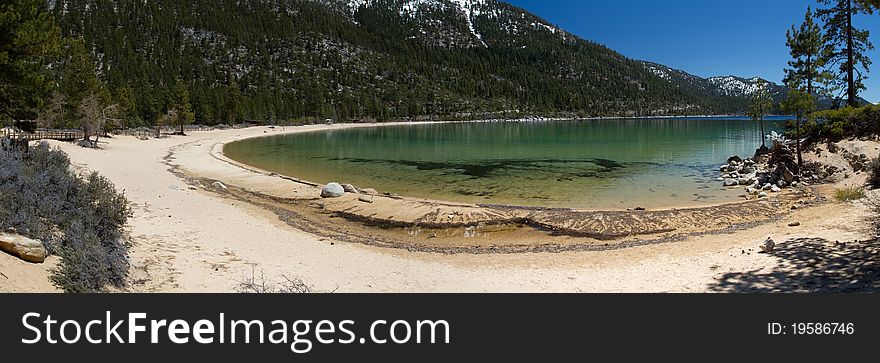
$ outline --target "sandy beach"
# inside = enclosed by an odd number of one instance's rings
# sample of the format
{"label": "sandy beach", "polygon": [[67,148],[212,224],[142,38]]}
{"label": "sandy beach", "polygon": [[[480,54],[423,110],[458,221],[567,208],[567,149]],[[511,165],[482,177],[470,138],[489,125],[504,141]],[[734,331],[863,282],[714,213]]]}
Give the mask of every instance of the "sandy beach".
{"label": "sandy beach", "polygon": [[[335,217],[332,212],[350,210],[357,200],[319,201],[318,188],[238,164],[222,156],[222,145],[236,140],[288,132],[304,132],[352,126],[348,125],[320,125],[281,129],[263,127],[193,133],[189,135],[146,140],[125,136],[103,139],[98,150],[57,142],[50,143],[68,153],[77,169],[98,171],[114,182],[130,201],[134,212],[127,229],[131,237],[131,292],[229,292],[255,271],[273,282],[285,276],[299,277],[318,291],[355,292],[674,292],[745,291],[759,283],[731,282],[740,274],[797,273],[803,267],[789,264],[784,255],[758,254],[758,245],[770,236],[784,249],[834,248],[836,240],[852,242],[834,253],[844,253],[873,236],[869,207],[857,202],[844,204],[828,201],[791,208],[799,199],[778,198],[773,207],[786,209],[784,214],[767,222],[749,219],[708,229],[701,227],[687,233],[652,231],[649,243],[593,248],[536,249],[526,253],[437,253],[427,248],[393,248],[354,241],[344,236],[360,235],[364,240],[376,233],[376,240],[391,238],[369,227]],[[0,255],[0,291],[53,291],[44,278],[52,264],[28,265],[26,273],[10,256]],[[387,201],[360,207],[396,209],[399,219],[423,218],[427,213],[411,207],[429,202],[392,197]],[[450,203],[449,210],[435,213],[440,222],[461,217],[460,224],[473,222],[473,218],[490,217],[485,209]],[[459,245],[463,248],[523,247],[519,241],[534,237],[514,232],[492,236],[490,246]],[[272,206],[289,202],[323,212],[326,229],[308,222],[322,214],[306,215],[295,209],[282,211]],[[553,245],[577,245],[583,237],[564,237]],[[682,219],[676,214],[651,222],[660,224]],[[816,187],[816,193],[827,195],[833,186]],[[208,181],[220,181],[226,188],[214,186]],[[880,154],[874,146],[868,156]],[[856,183],[857,177],[841,183]],[[450,238],[453,244],[465,239]]]}

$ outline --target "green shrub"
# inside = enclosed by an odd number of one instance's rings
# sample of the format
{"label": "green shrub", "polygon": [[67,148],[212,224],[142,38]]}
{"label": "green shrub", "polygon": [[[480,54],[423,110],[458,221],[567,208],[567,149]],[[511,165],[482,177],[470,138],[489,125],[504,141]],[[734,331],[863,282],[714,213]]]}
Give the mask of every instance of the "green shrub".
{"label": "green shrub", "polygon": [[835,190],[834,195],[835,200],[839,202],[848,202],[858,200],[865,198],[865,191],[861,188],[843,188]]}
{"label": "green shrub", "polygon": [[816,112],[811,115],[810,119],[815,120],[807,122],[804,127],[805,135],[821,139],[828,139],[836,141],[846,137],[855,136],[859,137],[863,136],[880,134],[880,106],[869,105],[858,108],[848,107],[834,110],[828,110]]}
{"label": "green shrub", "polygon": [[0,228],[15,228],[18,233],[42,241],[50,252],[63,258],[51,277],[55,285],[67,292],[93,292],[102,291],[109,287],[124,288],[129,266],[127,248],[123,228],[130,213],[126,199],[118,193],[110,182],[96,173],[80,179],[72,172],[67,155],[60,151],[51,149],[46,146],[30,147],[27,159],[17,153],[0,151]]}

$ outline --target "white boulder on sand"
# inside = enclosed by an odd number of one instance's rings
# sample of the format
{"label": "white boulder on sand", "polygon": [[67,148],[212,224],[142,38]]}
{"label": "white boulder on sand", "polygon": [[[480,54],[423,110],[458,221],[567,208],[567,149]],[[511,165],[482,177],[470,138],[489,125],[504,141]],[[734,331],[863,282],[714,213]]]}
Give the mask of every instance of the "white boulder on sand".
{"label": "white boulder on sand", "polygon": [[47,252],[42,242],[15,234],[4,233],[0,232],[0,250],[18,257],[26,261],[36,263],[40,263],[44,262],[47,256]]}
{"label": "white boulder on sand", "polygon": [[321,195],[322,198],[337,198],[341,197],[345,195],[345,190],[340,184],[333,182],[326,184],[322,190]]}

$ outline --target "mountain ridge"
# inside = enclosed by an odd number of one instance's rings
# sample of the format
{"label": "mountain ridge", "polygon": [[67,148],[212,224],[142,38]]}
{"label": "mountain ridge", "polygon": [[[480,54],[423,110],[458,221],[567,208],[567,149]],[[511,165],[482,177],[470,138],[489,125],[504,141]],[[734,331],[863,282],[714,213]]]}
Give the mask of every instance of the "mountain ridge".
{"label": "mountain ridge", "polygon": [[[463,119],[533,115],[582,117],[717,114],[744,113],[749,103],[748,96],[722,93],[708,81],[655,63],[655,69],[604,46],[571,34],[529,11],[495,0],[220,0],[116,2],[108,0],[55,0],[52,9],[66,36],[84,37],[98,61],[98,72],[113,94],[127,88],[146,99],[136,105],[136,115],[146,124],[168,110],[168,86],[180,80],[187,86],[197,123],[233,122],[237,119],[286,120],[303,118],[351,120],[426,119]],[[661,70],[669,73],[674,83],[656,73]]]}

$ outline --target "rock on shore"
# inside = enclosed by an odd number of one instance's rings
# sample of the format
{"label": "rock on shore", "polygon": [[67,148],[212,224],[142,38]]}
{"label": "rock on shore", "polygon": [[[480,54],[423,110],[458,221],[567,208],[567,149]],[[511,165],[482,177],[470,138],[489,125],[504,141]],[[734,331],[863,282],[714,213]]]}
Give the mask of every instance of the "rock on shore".
{"label": "rock on shore", "polygon": [[36,263],[40,263],[44,262],[48,254],[42,242],[37,240],[31,239],[20,235],[0,232],[0,250],[20,258],[26,261]]}
{"label": "rock on shore", "polygon": [[726,163],[719,168],[721,175],[719,179],[725,187],[744,186],[748,195],[766,198],[768,193],[778,193],[787,187],[794,187],[798,185],[799,179],[795,172],[796,168],[791,157],[791,151],[783,145],[778,145],[771,154],[760,157],[744,159],[738,156],[731,156]]}
{"label": "rock on shore", "polygon": [[344,196],[346,192],[342,185],[334,182],[330,182],[324,187],[321,192],[321,198],[338,198]]}

